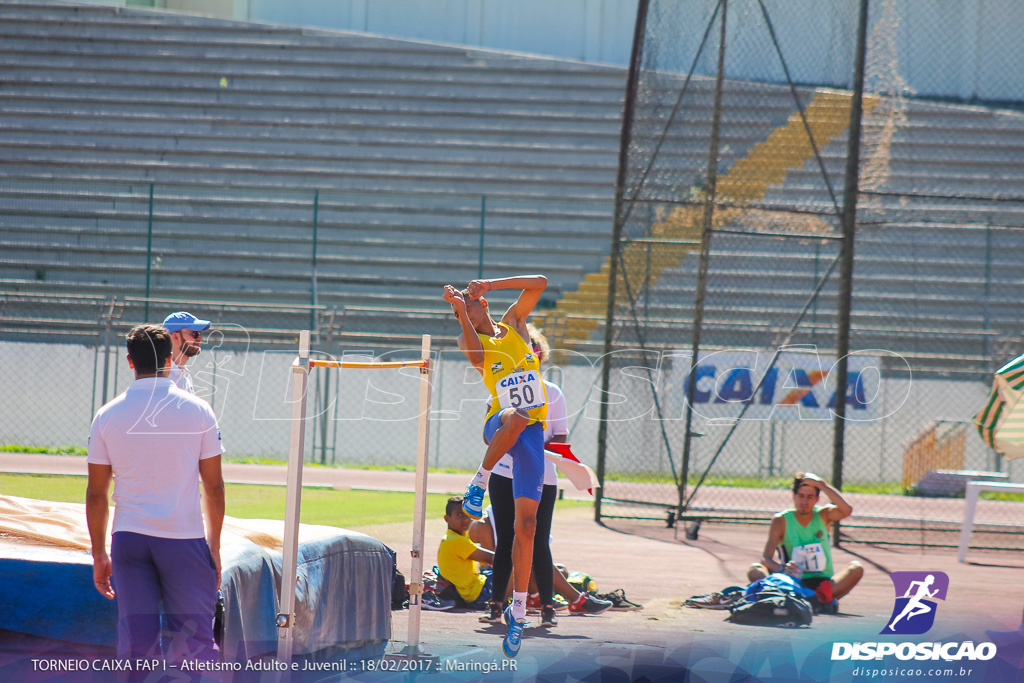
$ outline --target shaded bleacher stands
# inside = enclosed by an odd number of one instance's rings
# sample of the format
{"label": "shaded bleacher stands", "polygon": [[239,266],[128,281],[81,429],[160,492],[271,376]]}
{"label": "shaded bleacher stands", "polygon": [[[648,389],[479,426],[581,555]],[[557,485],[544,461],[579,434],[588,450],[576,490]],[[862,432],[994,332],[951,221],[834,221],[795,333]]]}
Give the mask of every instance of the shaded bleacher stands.
{"label": "shaded bleacher stands", "polygon": [[[118,299],[120,321],[141,320],[147,292],[156,310],[193,302],[274,342],[311,323],[310,310],[334,312],[341,340],[412,339],[424,331],[450,342],[454,327],[438,294],[443,283],[532,271],[547,273],[551,284],[542,305],[557,342],[593,352],[601,345],[624,69],[385,38],[98,6],[0,1],[0,278],[7,339],[47,330],[91,329],[111,298]],[[1024,116],[1018,112],[908,100],[901,104],[900,122],[866,186],[858,241],[853,318],[855,342],[913,356],[935,373],[978,369],[1021,334],[1018,286],[1024,277],[1024,204],[971,199],[971,195],[1019,196],[1024,173]],[[716,235],[712,248],[706,342],[714,346],[766,347],[779,342],[838,249],[834,220],[801,239]],[[722,132],[721,191],[740,202],[827,209],[819,167],[807,155],[779,163],[771,142],[793,127],[795,106],[787,88],[730,81]],[[638,242],[631,257],[648,257],[643,308],[647,344],[688,347],[695,285],[694,212],[678,220],[652,218],[651,243]],[[701,177],[712,100],[708,80],[694,79],[689,99],[661,152],[672,178]],[[847,94],[801,88],[832,185],[842,191]],[[798,341],[833,346],[837,287],[831,282],[804,322]],[[780,225],[758,226],[726,211],[715,228],[778,231]],[[655,175],[649,188],[654,192],[678,192]],[[622,316],[622,341],[630,341],[629,316]],[[667,78],[664,101],[675,98]],[[929,194],[915,199],[885,193]]]}
{"label": "shaded bleacher stands", "polygon": [[[387,39],[84,5],[0,2],[0,83],[4,93],[0,114],[2,256],[0,270],[5,291],[50,295],[145,296],[184,301],[269,302],[302,306],[312,303],[312,250],[316,250],[316,303],[325,310],[346,307],[346,334],[450,332],[448,314],[438,296],[442,283],[467,281],[478,274],[481,239],[486,245],[482,267],[491,276],[537,269],[549,275],[554,298],[600,264],[607,247],[624,72],[620,69]],[[296,312],[297,326],[309,326],[307,310]]]}

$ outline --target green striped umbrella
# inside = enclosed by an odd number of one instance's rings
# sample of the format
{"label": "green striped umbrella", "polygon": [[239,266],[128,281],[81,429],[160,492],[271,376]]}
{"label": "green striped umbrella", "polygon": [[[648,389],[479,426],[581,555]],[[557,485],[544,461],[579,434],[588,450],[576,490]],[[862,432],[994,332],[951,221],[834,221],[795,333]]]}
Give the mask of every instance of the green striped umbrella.
{"label": "green striped umbrella", "polygon": [[1024,354],[1006,364],[995,373],[993,387],[983,408],[975,415],[974,420],[982,439],[991,447],[1008,459],[1024,458],[1024,401],[1020,400],[1024,393]]}

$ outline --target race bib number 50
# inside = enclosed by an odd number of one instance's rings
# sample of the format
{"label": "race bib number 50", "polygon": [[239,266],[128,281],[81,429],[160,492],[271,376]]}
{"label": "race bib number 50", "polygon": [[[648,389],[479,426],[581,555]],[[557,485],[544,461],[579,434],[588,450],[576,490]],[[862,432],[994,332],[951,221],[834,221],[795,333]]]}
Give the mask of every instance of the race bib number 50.
{"label": "race bib number 50", "polygon": [[500,379],[496,387],[499,404],[502,408],[529,409],[545,405],[546,401],[541,377],[537,371],[526,370],[511,373]]}

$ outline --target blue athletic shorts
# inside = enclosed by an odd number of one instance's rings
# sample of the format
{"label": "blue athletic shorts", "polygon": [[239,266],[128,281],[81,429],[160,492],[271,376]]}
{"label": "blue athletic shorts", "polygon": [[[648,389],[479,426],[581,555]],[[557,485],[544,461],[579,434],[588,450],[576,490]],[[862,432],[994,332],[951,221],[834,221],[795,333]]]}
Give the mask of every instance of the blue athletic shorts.
{"label": "blue athletic shorts", "polygon": [[482,586],[481,591],[476,600],[468,606],[475,608],[480,609],[486,608],[487,604],[491,600],[493,591],[493,580],[491,568],[482,569],[480,573],[486,576],[485,584]]}
{"label": "blue athletic shorts", "polygon": [[[539,502],[543,492],[544,470],[544,451],[543,428],[539,422],[534,422],[525,428],[509,452],[513,461],[513,498],[526,497]],[[501,425],[501,412],[489,417],[484,428],[484,436],[488,443]]]}

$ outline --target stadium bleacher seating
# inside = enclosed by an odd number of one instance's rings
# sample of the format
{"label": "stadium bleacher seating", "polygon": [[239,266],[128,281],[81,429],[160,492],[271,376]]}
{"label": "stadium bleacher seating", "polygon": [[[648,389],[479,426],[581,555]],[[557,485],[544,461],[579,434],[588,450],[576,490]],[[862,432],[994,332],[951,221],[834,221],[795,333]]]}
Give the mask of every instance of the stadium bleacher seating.
{"label": "stadium bleacher seating", "polygon": [[[342,337],[363,341],[385,334],[408,339],[424,331],[450,340],[453,325],[438,295],[441,284],[529,270],[547,273],[551,285],[541,306],[554,312],[558,341],[591,351],[600,349],[625,70],[621,68],[369,36],[100,6],[2,0],[0,9],[0,280],[5,316],[28,330],[95,321],[103,302],[146,295],[168,301],[220,301],[239,324],[284,330],[308,325],[310,305],[342,311]],[[916,356],[940,373],[985,363],[1000,340],[1020,337],[1024,204],[935,199],[910,201],[881,194],[866,197],[856,255],[853,324],[857,341]],[[1024,174],[1024,116],[1017,112],[910,100],[886,154],[886,176],[869,187],[875,191],[1018,195]],[[708,295],[708,344],[764,347],[778,342],[839,247],[828,230],[804,240],[714,237]],[[647,344],[688,346],[697,266],[692,225],[655,234],[677,244],[649,246],[658,258],[644,302]],[[761,97],[727,97],[722,169],[756,164],[758,146],[793,121],[793,104],[787,88],[729,81],[730,92]],[[705,162],[711,85],[696,78],[691,101],[662,151],[677,176],[699,177]],[[818,165],[808,159],[727,194],[769,205],[823,206]],[[799,337],[831,346],[834,337],[836,286],[828,283]],[[827,133],[821,151],[834,188],[841,189],[846,136],[842,124]],[[898,211],[899,221],[872,227],[879,206]],[[250,307],[257,302],[279,306],[272,322]],[[751,229],[727,214],[715,227]],[[841,105],[821,120],[841,120]],[[822,92],[823,102],[844,97]]]}
{"label": "stadium bleacher seating", "polygon": [[309,304],[314,216],[316,211],[317,302],[325,308],[346,307],[352,331],[377,331],[370,318],[403,309],[433,314],[399,320],[420,331],[451,331],[439,294],[441,283],[467,281],[477,274],[484,226],[484,270],[493,276],[537,269],[550,275],[552,297],[599,265],[606,250],[624,70],[397,40],[86,5],[4,2],[0,4],[0,57],[3,98],[0,269],[6,290],[54,294],[143,295],[149,254],[152,295],[166,298]]}

